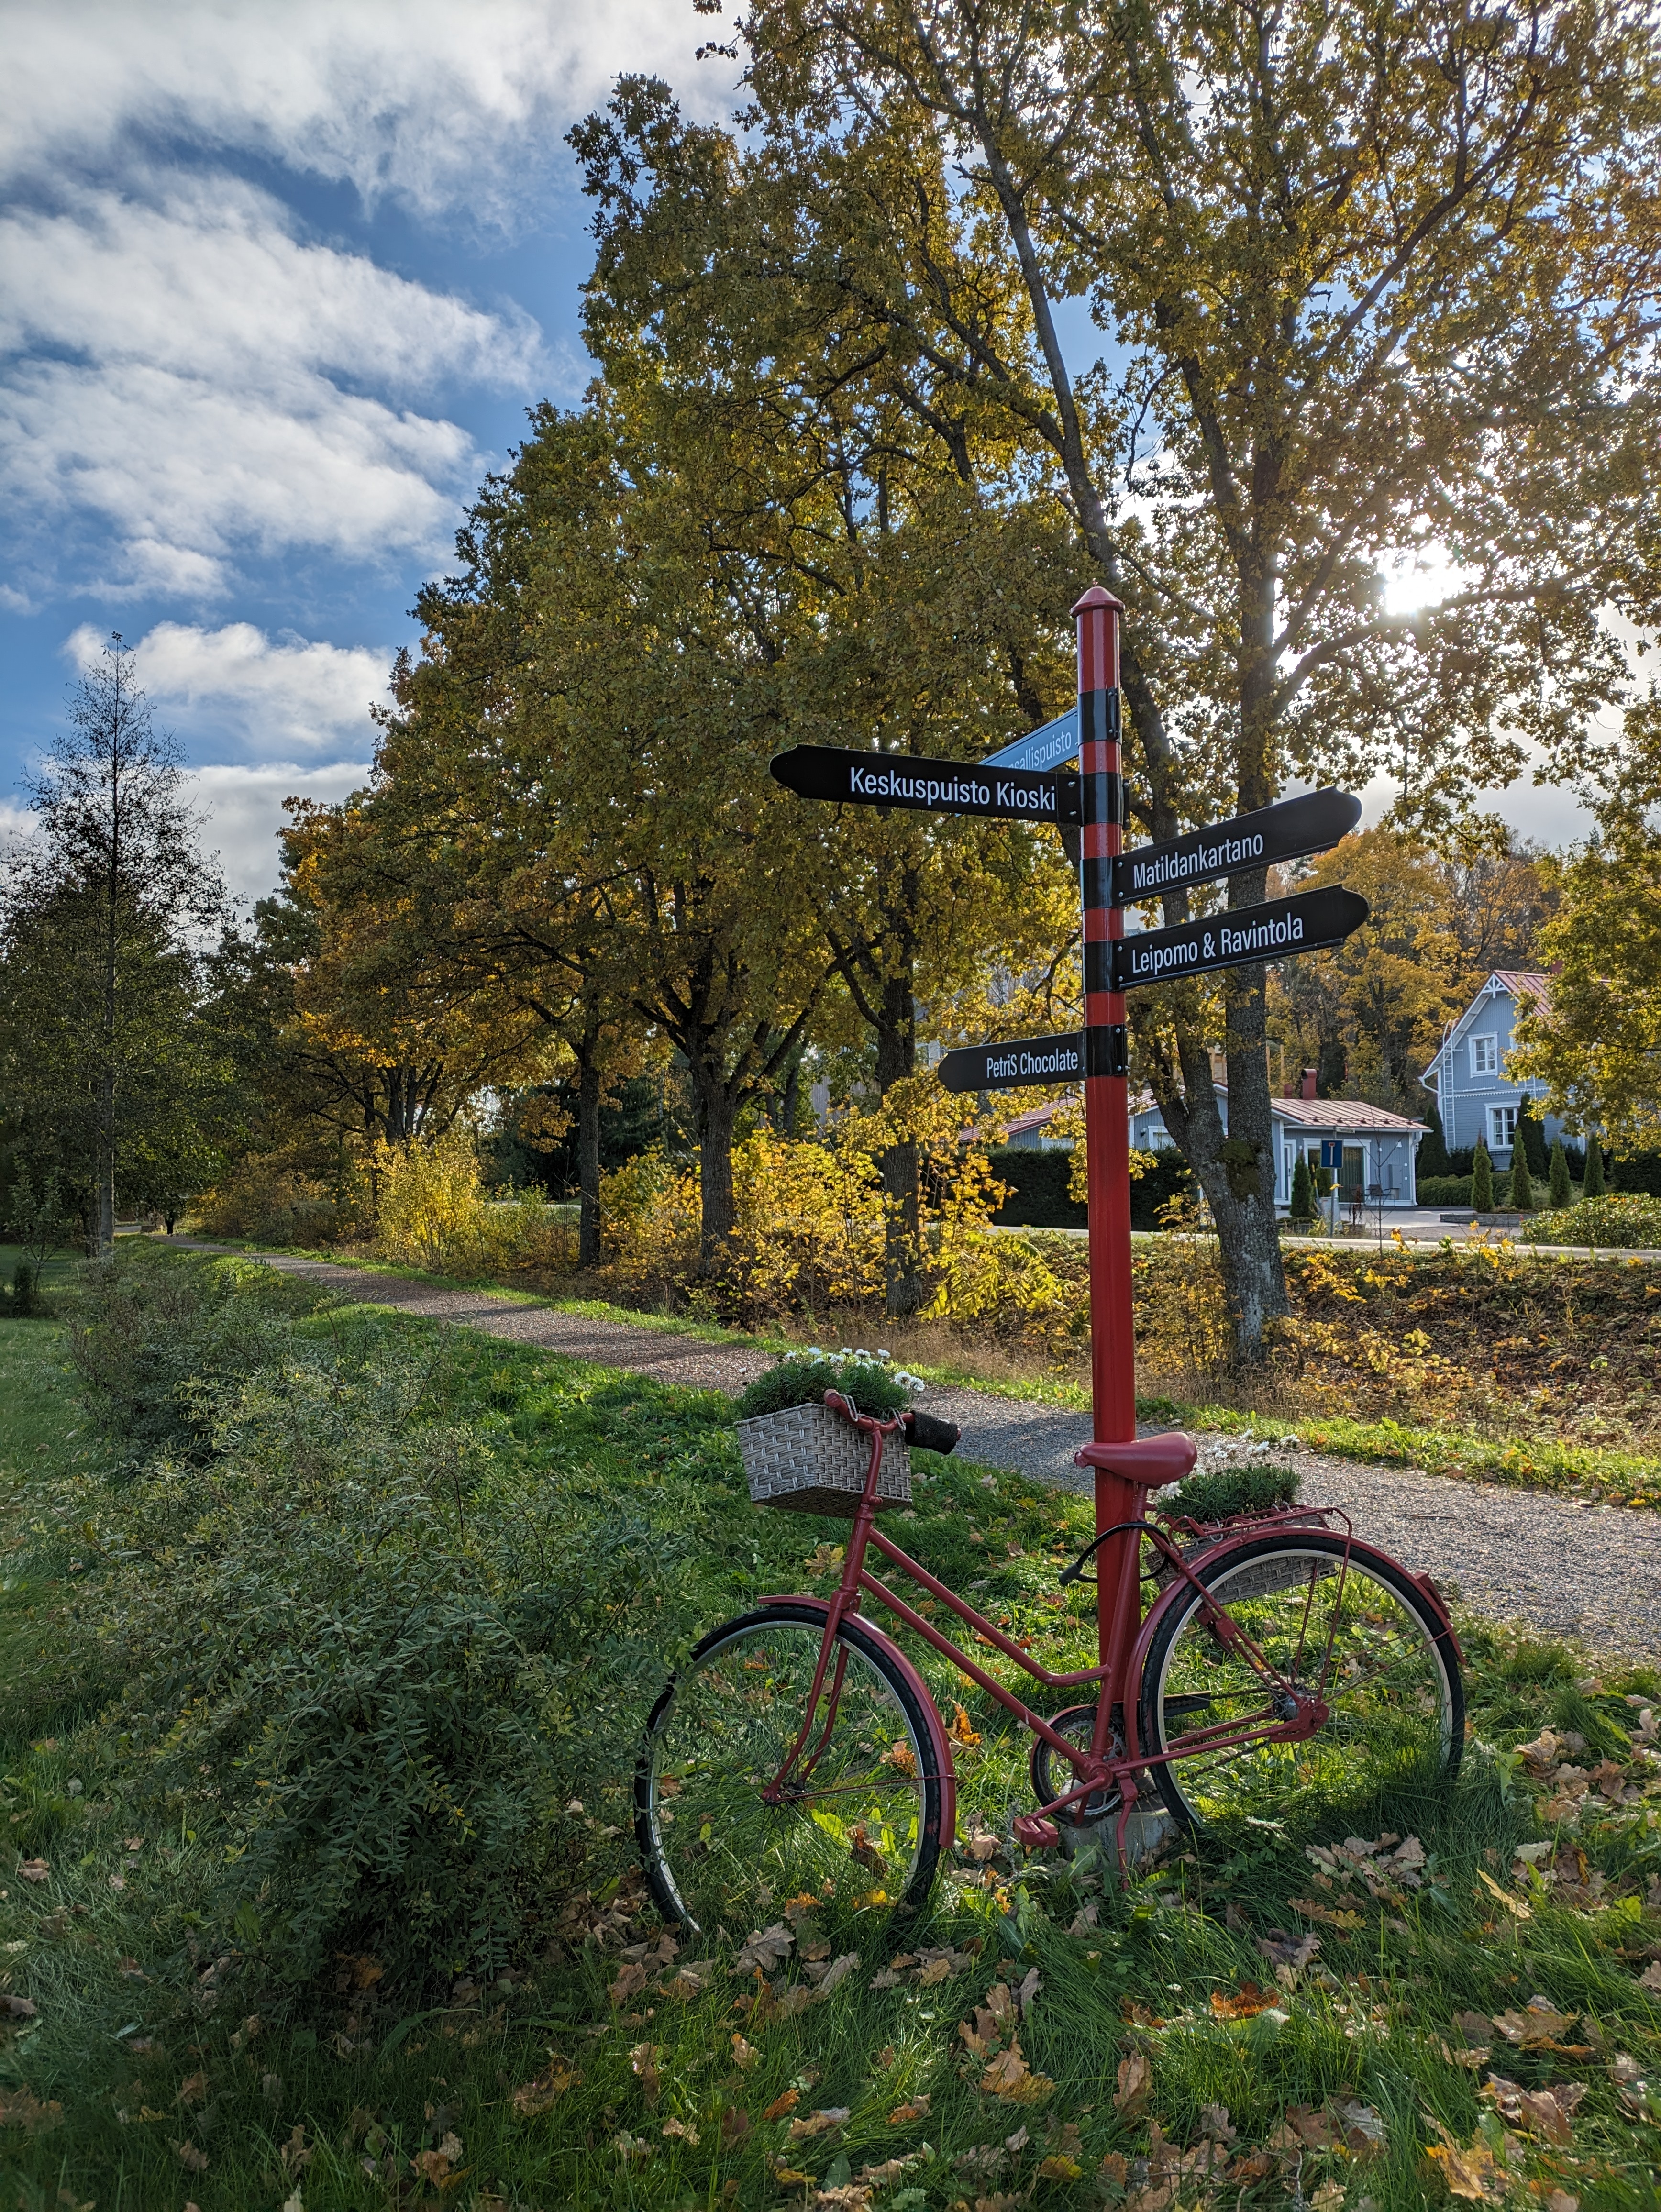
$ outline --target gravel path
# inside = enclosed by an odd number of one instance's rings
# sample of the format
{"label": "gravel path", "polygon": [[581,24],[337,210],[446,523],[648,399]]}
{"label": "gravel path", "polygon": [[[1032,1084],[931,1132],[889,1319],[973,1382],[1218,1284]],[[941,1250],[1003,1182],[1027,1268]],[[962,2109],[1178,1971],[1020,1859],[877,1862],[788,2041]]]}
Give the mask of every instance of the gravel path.
{"label": "gravel path", "polygon": [[[1521,1621],[1613,1654],[1661,1656],[1661,1513],[1586,1506],[1553,1495],[1322,1456],[1300,1448],[1275,1448],[1273,1456],[1299,1468],[1308,1502],[1344,1506],[1354,1515],[1360,1532],[1412,1567],[1457,1589],[1470,1608],[1495,1620]],[[345,1297],[386,1304],[423,1317],[469,1326],[496,1337],[681,1385],[737,1392],[770,1361],[760,1351],[711,1342],[310,1260],[260,1255],[265,1265],[325,1283]],[[1091,1478],[1071,1462],[1091,1432],[1087,1417],[964,1388],[930,1391],[928,1409],[961,1426],[964,1457],[1068,1488],[1087,1489]],[[1247,1439],[1202,1437],[1202,1464],[1220,1465],[1250,1453]]]}

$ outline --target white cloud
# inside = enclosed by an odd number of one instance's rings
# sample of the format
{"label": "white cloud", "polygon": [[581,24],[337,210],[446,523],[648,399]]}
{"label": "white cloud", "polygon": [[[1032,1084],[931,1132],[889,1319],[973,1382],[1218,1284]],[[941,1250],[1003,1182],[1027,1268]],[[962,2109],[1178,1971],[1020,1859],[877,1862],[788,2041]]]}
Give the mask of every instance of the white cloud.
{"label": "white cloud", "polygon": [[[288,635],[274,640],[250,623],[232,623],[215,629],[164,621],[134,643],[137,677],[160,721],[219,750],[229,738],[256,756],[364,743],[370,736],[370,704],[386,702],[391,652],[361,647],[344,647]],[[67,640],[64,652],[78,670],[91,666],[104,647],[105,634],[86,623]]]}
{"label": "white cloud", "polygon": [[334,804],[366,781],[370,764],[347,760],[321,764],[271,763],[252,769],[238,763],[211,763],[193,769],[188,781],[188,796],[207,817],[202,842],[206,849],[217,853],[230,892],[248,900],[269,894],[277,885],[281,867],[277,837],[286,822],[282,802],[293,795]]}
{"label": "white cloud", "polygon": [[437,551],[478,463],[465,432],[410,402],[452,380],[528,389],[537,370],[538,343],[527,317],[490,315],[378,268],[363,257],[301,240],[287,211],[269,196],[227,179],[175,179],[149,203],[103,190],[75,193],[52,210],[15,207],[0,220],[0,350],[15,357],[0,402],[0,495],[44,533],[80,515],[114,538],[103,588],[136,587],[201,600],[229,586],[238,553],[303,548],[376,564]]}
{"label": "white cloud", "polygon": [[104,155],[125,133],[252,152],[330,179],[349,182],[368,201],[391,192],[425,213],[457,210],[498,222],[539,199],[551,167],[564,161],[561,126],[600,99],[617,72],[645,67],[678,77],[704,106],[729,99],[734,72],[729,64],[694,64],[693,47],[708,32],[681,0],[9,0],[0,10],[9,86],[0,112],[0,173],[45,175]]}

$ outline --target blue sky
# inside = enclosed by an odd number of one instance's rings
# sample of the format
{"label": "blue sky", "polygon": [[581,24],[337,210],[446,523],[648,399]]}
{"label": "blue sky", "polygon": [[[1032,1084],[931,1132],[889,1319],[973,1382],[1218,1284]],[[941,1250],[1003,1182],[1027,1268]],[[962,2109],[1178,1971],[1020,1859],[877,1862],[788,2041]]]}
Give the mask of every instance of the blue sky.
{"label": "blue sky", "polygon": [[577,317],[591,244],[564,132],[624,68],[665,74],[701,112],[726,106],[733,68],[692,58],[710,26],[683,0],[614,0],[599,10],[535,0],[225,0],[10,1],[0,12],[10,84],[0,126],[0,819],[17,819],[19,771],[53,737],[76,665],[113,629],[132,644],[159,719],[180,738],[234,886],[247,894],[270,887],[281,799],[292,791],[337,797],[360,780],[373,743],[369,715],[421,579],[445,568],[456,522],[484,473],[503,461],[535,399],[578,400],[588,374]]}
{"label": "blue sky", "polygon": [[[697,113],[731,105],[733,65],[693,58],[712,24],[677,0],[0,0],[9,82],[0,140],[0,826],[21,823],[19,775],[62,726],[67,684],[113,629],[131,643],[159,720],[180,738],[233,888],[251,896],[271,886],[283,797],[338,798],[361,781],[373,746],[370,715],[421,580],[445,569],[456,524],[484,473],[503,462],[536,398],[575,403],[589,375],[578,321],[591,241],[564,133],[626,68],[666,76]],[[1564,799],[1516,787],[1506,809],[1531,835],[1565,835]],[[1065,334],[1083,361],[1097,344],[1079,303]]]}

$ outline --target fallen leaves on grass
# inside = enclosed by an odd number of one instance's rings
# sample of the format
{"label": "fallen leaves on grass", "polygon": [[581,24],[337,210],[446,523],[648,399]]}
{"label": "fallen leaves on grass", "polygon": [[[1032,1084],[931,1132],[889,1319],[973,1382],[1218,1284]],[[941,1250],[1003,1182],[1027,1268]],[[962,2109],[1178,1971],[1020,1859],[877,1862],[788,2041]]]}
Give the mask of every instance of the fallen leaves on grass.
{"label": "fallen leaves on grass", "polygon": [[810,2140],[844,2124],[850,2116],[850,2108],[818,2108],[805,2118],[793,2119],[788,2130],[790,2142]]}
{"label": "fallen leaves on grass", "polygon": [[1277,1993],[1263,1991],[1256,1983],[1246,1982],[1237,1994],[1214,1990],[1210,1994],[1209,2005],[1214,2016],[1221,2021],[1243,2021],[1255,2017],[1275,2006]]}
{"label": "fallen leaves on grass", "polygon": [[1572,2116],[1586,2094],[1586,2085],[1558,2083],[1530,2091],[1499,2075],[1492,2075],[1478,2094],[1484,2100],[1491,2100],[1505,2120],[1527,2132],[1540,2135],[1556,2144],[1566,2145],[1570,2142]]}
{"label": "fallen leaves on grass", "polygon": [[1305,1916],[1346,1933],[1359,1929],[1364,1924],[1362,1916],[1355,1911],[1327,1905],[1317,1899],[1294,1898],[1288,1900],[1293,1909]]}
{"label": "fallen leaves on grass", "polygon": [[1493,2016],[1493,2025],[1507,2042],[1518,2048],[1565,2049],[1561,2040],[1579,2015],[1561,2014],[1543,1995],[1531,1996],[1524,2012],[1512,2010]]}
{"label": "fallen leaves on grass", "polygon": [[619,2008],[645,1987],[650,1977],[644,1964],[636,1961],[626,1964],[623,1966],[616,1981],[610,1985],[608,1993],[612,2007]]}
{"label": "fallen leaves on grass", "polygon": [[1303,1933],[1296,1936],[1275,1928],[1256,1940],[1255,1948],[1276,1968],[1285,1967],[1297,1972],[1305,1970],[1320,1952],[1323,1939],[1312,1933]]}
{"label": "fallen leaves on grass", "polygon": [[1519,1921],[1530,1919],[1532,1916],[1531,1906],[1500,1885],[1484,1869],[1477,1869],[1477,1879],[1506,1911]]}
{"label": "fallen leaves on grass", "polygon": [[1351,1836],[1340,1844],[1305,1846],[1305,1855],[1329,1879],[1343,1886],[1359,1881],[1375,1900],[1399,1901],[1402,1891],[1420,1887],[1427,1855],[1418,1836],[1387,1833],[1373,1842]]}
{"label": "fallen leaves on grass", "polygon": [[30,2020],[37,2017],[38,2008],[33,2001],[9,1992],[0,1992],[0,2013],[15,2019]]}
{"label": "fallen leaves on grass", "polygon": [[512,2103],[515,2112],[521,2118],[531,2118],[549,2112],[560,2097],[581,2079],[581,2075],[556,2051],[550,2051],[548,2066],[513,2092]]}
{"label": "fallen leaves on grass", "polygon": [[643,2042],[634,2046],[630,2052],[630,2069],[641,2081],[642,2090],[648,2104],[655,2104],[660,2091],[660,2077],[658,2067],[658,2046]]}
{"label": "fallen leaves on grass", "polygon": [[1435,2163],[1451,2197],[1478,2202],[1498,2202],[1505,2194],[1508,2180],[1506,2170],[1480,2136],[1465,2147],[1433,2115],[1428,2122],[1439,2140],[1427,2148],[1427,2155]]}
{"label": "fallen leaves on grass", "polygon": [[929,2094],[922,2094],[895,2107],[888,2115],[888,2124],[892,2125],[906,2125],[928,2116],[931,2100]]}
{"label": "fallen leaves on grass", "polygon": [[20,1862],[17,1871],[21,1879],[33,1882],[43,1882],[47,1880],[50,1871],[50,1863],[40,1857]]}
{"label": "fallen leaves on grass", "polygon": [[19,2127],[30,2133],[42,2133],[62,2124],[64,2108],[57,2100],[41,2103],[26,2086],[13,2089],[0,2088],[0,2127]]}
{"label": "fallen leaves on grass", "polygon": [[741,2108],[728,2106],[723,2110],[721,2124],[721,2145],[723,2148],[731,2148],[750,2133],[751,2125],[748,2112]]}
{"label": "fallen leaves on grass", "polygon": [[1146,2103],[1151,2089],[1151,2068],[1147,2054],[1137,2051],[1129,2054],[1119,2062],[1113,2103],[1115,2111],[1122,2117],[1129,2117],[1139,2112]]}
{"label": "fallen leaves on grass", "polygon": [[1382,2148],[1385,2136],[1384,2123],[1377,2110],[1357,2100],[1337,2100],[1322,2107],[1297,2105],[1287,2106],[1281,2124],[1268,2140],[1271,2148],[1299,2151],[1348,2150],[1354,2156],[1366,2156]]}
{"label": "fallen leaves on grass", "polygon": [[764,1974],[783,1961],[794,1948],[797,1939],[794,1929],[782,1921],[764,1929],[750,1933],[734,1963],[734,1973],[742,1978],[760,1969]]}
{"label": "fallen leaves on grass", "polygon": [[698,2130],[696,2126],[682,2121],[677,2118],[672,2118],[663,2124],[661,2133],[666,2139],[684,2141],[689,2148],[697,2148],[700,2140]]}
{"label": "fallen leaves on grass", "polygon": [[189,2172],[195,2173],[204,2172],[210,2164],[208,2155],[187,2139],[183,2142],[173,2141],[172,2147],[180,2164]]}
{"label": "fallen leaves on grass", "polygon": [[757,2049],[740,2033],[733,2033],[731,2037],[732,2053],[734,2064],[744,2071],[754,2063],[758,2055]]}
{"label": "fallen leaves on grass", "polygon": [[784,2092],[768,2106],[763,2116],[764,2123],[775,2122],[788,2114],[800,2101],[800,2092],[794,2087]]}
{"label": "fallen leaves on grass", "polygon": [[1038,2103],[1054,2093],[1055,2082],[1049,2077],[1031,2071],[1021,2054],[1019,2037],[1012,2037],[1007,2049],[997,2054],[986,2066],[980,2084],[983,2090],[1009,2101]]}

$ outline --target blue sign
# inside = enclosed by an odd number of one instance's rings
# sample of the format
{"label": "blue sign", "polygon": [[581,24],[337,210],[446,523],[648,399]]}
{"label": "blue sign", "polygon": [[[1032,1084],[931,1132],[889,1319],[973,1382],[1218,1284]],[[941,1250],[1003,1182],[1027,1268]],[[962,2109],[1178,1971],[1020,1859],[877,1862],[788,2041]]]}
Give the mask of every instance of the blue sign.
{"label": "blue sign", "polygon": [[981,766],[1041,771],[1050,769],[1080,753],[1078,711],[1076,702],[1063,714],[989,756]]}
{"label": "blue sign", "polygon": [[1323,1139],[1321,1143],[1321,1156],[1320,1165],[1324,1170],[1341,1170],[1343,1164],[1342,1156],[1344,1148],[1342,1140]]}

